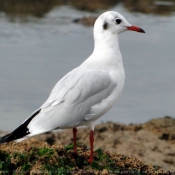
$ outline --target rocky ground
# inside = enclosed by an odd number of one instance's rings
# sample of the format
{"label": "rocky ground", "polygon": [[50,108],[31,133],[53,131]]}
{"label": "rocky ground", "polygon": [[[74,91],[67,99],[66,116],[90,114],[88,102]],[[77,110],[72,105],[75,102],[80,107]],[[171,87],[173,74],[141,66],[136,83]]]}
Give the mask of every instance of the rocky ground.
{"label": "rocky ground", "polygon": [[[143,124],[139,124],[133,125],[134,124],[127,125],[116,123],[109,122],[98,125],[95,128],[95,141],[94,146],[96,150],[101,149],[108,152],[107,154],[113,155],[117,156],[117,160],[120,165],[119,167],[126,167],[127,162],[120,158],[125,155],[127,159],[130,163],[129,167],[131,169],[135,167],[140,170],[141,168],[150,166],[150,169],[154,169],[155,166],[157,171],[161,172],[161,168],[166,172],[171,172],[171,174],[175,174],[175,119],[168,117],[163,117],[165,118],[153,119]],[[46,144],[50,148],[58,147],[57,145],[69,145],[72,141],[72,129],[61,132],[54,132],[46,133],[34,138],[38,140],[27,140],[23,143],[14,143],[4,144],[0,147],[0,151],[6,151],[11,154],[14,152],[14,144],[16,150],[20,149],[20,150],[24,149],[24,145],[28,144],[30,147],[39,145],[41,146]],[[87,145],[89,148],[89,128],[79,128],[77,134],[77,142],[81,145]],[[85,158],[89,154],[89,150],[85,149]],[[0,136],[2,136],[6,133],[2,132],[1,131]],[[80,146],[80,150],[84,149]]]}

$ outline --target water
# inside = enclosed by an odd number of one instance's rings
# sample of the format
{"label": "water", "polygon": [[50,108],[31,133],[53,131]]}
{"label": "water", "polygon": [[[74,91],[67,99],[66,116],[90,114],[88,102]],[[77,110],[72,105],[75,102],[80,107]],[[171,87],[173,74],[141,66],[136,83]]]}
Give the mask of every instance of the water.
{"label": "water", "polygon": [[69,5],[63,5],[54,7],[40,18],[30,15],[24,18],[10,16],[3,12],[0,13],[0,112],[0,130],[13,130],[21,123],[36,109],[41,106],[48,96],[51,90],[58,80],[69,71],[83,62],[91,53],[93,49],[93,28],[80,25],[71,22],[74,18],[83,16],[89,14],[96,16],[107,10],[115,10],[122,14],[130,23],[142,27],[146,32],[146,34],[131,32],[126,32],[120,35],[119,40],[125,68],[126,76],[126,81],[124,91],[113,108],[104,116],[97,121],[97,123],[104,121],[110,121],[126,123],[137,123],[144,122],[152,118],[161,117],[166,115],[175,116],[175,58],[174,54],[175,38],[174,32],[175,26],[175,17],[173,12],[167,15],[148,14],[137,12],[129,12],[121,3],[106,9],[93,12],[82,11]]}

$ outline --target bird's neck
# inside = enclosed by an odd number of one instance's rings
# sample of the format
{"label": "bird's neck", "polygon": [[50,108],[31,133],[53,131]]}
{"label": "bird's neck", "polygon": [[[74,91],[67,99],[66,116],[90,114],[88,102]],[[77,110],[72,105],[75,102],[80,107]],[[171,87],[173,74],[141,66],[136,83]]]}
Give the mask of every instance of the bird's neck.
{"label": "bird's neck", "polygon": [[94,48],[93,55],[100,59],[102,60],[100,61],[107,62],[104,64],[113,64],[119,66],[123,66],[123,64],[122,57],[120,52],[118,40],[118,36],[114,35],[110,35],[106,36],[102,35],[100,36],[99,34],[98,39],[96,36],[95,39],[95,43]]}
{"label": "bird's neck", "polygon": [[94,47],[94,51],[97,50],[101,49],[99,50],[105,49],[102,51],[106,52],[107,49],[111,50],[112,52],[112,50],[116,52],[118,51],[120,52],[118,40],[118,36],[114,35],[116,36],[111,35],[105,36],[106,35],[101,35],[99,36],[94,38],[95,41],[93,42],[95,43]]}

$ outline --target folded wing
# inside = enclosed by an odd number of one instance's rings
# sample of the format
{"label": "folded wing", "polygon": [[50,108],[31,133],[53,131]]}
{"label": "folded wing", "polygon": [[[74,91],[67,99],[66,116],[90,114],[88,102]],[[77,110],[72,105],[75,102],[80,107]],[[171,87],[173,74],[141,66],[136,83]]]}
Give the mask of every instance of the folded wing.
{"label": "folded wing", "polygon": [[[84,122],[94,120],[104,114],[106,109],[104,104],[106,99],[110,96],[115,88],[116,88],[117,84],[112,81],[110,76],[107,71],[95,71],[91,70],[87,71],[82,71],[74,69],[74,70],[61,79],[55,86],[46,102],[41,106],[41,110],[39,114],[32,119],[28,126],[30,133],[39,133],[44,132],[58,128],[67,128],[72,127],[83,124]],[[102,105],[101,109],[95,110],[94,106],[98,106]]]}

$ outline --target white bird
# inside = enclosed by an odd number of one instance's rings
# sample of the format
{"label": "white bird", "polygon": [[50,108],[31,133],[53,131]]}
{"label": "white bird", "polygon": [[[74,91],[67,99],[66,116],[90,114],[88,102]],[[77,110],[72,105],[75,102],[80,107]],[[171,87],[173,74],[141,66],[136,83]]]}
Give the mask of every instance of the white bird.
{"label": "white bird", "polygon": [[22,140],[26,138],[46,132],[56,129],[60,129],[73,128],[74,148],[74,152],[77,153],[76,144],[76,137],[77,127],[85,125],[90,127],[90,155],[89,162],[91,163],[93,159],[93,151],[94,131],[95,121],[109,110],[113,105],[123,90],[125,79],[125,75],[122,58],[119,47],[118,38],[119,33],[129,30],[145,33],[144,30],[136,26],[131,25],[121,14],[113,11],[108,11],[99,16],[94,25],[94,41],[95,41],[93,53],[78,67],[74,69],[63,77],[54,87],[49,97],[41,107],[37,110],[16,129],[11,133],[1,138],[0,139],[0,143],[3,143],[15,140]]}

